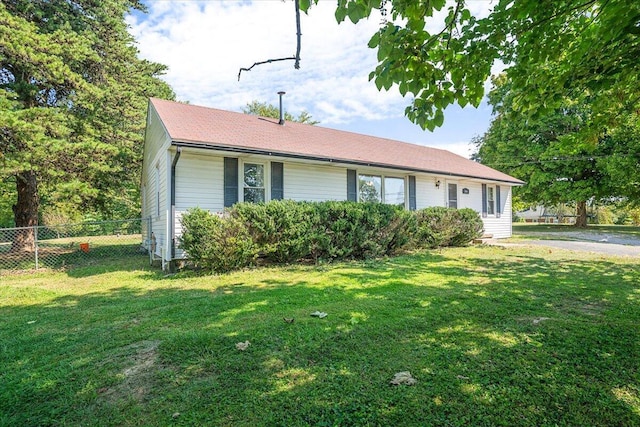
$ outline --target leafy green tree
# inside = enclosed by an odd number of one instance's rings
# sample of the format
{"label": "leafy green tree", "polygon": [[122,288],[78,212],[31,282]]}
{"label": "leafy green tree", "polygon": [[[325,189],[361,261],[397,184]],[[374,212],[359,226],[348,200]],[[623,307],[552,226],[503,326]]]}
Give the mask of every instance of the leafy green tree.
{"label": "leafy green tree", "polygon": [[[265,102],[261,102],[254,100],[248,104],[242,109],[245,114],[249,114],[258,115],[258,116],[279,119],[280,115],[279,107]],[[296,117],[284,110],[284,120],[312,125],[318,124],[319,122],[312,119],[312,116],[307,111],[303,111]]]}
{"label": "leafy green tree", "polygon": [[[625,182],[637,182],[638,176],[637,168],[640,151],[637,135],[622,128],[607,130],[596,142],[582,139],[582,129],[590,123],[593,114],[593,107],[582,100],[578,101],[565,99],[563,106],[535,119],[521,114],[514,107],[522,91],[504,76],[495,79],[495,87],[489,95],[489,101],[496,115],[487,133],[475,141],[478,151],[474,158],[482,163],[502,170],[527,182],[525,186],[516,190],[518,197],[529,203],[540,203],[548,206],[566,203],[576,203],[576,226],[583,227],[587,225],[587,202],[606,202],[614,199],[634,197],[638,190]],[[618,163],[623,162],[631,167],[635,157],[636,172],[624,178],[620,173]],[[635,145],[635,155],[630,158],[625,150],[631,150],[630,145]],[[625,138],[629,143],[623,150],[621,141]],[[636,122],[639,115],[633,114]]]}
{"label": "leafy green tree", "polygon": [[13,215],[11,207],[14,203],[14,197],[15,185],[12,183],[4,181],[0,179],[0,228],[12,227],[14,223]]}
{"label": "leafy green tree", "polygon": [[601,161],[617,190],[618,195],[623,198],[625,202],[633,207],[640,207],[640,112],[624,115],[618,120],[619,124],[602,137],[601,143],[607,145],[611,155]]}
{"label": "leafy green tree", "polygon": [[[13,208],[15,226],[22,227],[37,225],[40,203],[55,205],[68,204],[82,211],[100,211],[109,217],[116,209],[135,211],[129,199],[137,186],[141,161],[142,135],[147,98],[153,96],[173,98],[173,91],[157,77],[164,71],[164,66],[139,59],[132,37],[128,34],[124,16],[132,8],[143,8],[137,0],[107,0],[100,2],[88,0],[73,0],[61,2],[14,0],[0,3],[0,141],[1,178],[14,183],[16,198]],[[29,250],[33,245],[33,233],[25,229],[14,241],[14,250]]]}
{"label": "leafy green tree", "polygon": [[[377,48],[379,64],[370,75],[379,89],[389,89],[395,84],[402,95],[412,95],[412,101],[405,112],[409,119],[425,128],[432,129],[443,124],[445,108],[452,104],[478,106],[483,98],[485,83],[491,74],[492,65],[504,63],[509,80],[522,89],[512,108],[528,115],[542,115],[562,107],[564,95],[576,100],[587,99],[594,110],[600,113],[581,131],[595,140],[602,125],[616,120],[621,111],[630,112],[638,108],[640,97],[640,2],[633,0],[497,0],[488,17],[475,16],[465,0],[448,1],[444,0],[338,0],[336,19],[341,22],[348,18],[354,23],[369,17],[373,9],[380,8],[387,20],[369,42],[370,48]],[[300,1],[301,10],[307,11],[311,0]]]}

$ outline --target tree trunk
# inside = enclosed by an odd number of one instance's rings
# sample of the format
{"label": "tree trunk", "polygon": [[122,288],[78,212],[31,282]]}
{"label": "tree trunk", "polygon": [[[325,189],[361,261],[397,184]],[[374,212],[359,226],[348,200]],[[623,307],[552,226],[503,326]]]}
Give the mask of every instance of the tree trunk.
{"label": "tree trunk", "polygon": [[[13,207],[14,218],[16,227],[34,227],[38,225],[38,220],[39,198],[37,188],[37,179],[35,171],[26,171],[16,175],[17,202]],[[35,252],[35,237],[34,228],[18,229],[13,241],[11,251],[18,251]]]}
{"label": "tree trunk", "polygon": [[586,201],[579,201],[577,204],[577,214],[576,219],[575,226],[579,228],[586,228],[587,226],[587,210]]}

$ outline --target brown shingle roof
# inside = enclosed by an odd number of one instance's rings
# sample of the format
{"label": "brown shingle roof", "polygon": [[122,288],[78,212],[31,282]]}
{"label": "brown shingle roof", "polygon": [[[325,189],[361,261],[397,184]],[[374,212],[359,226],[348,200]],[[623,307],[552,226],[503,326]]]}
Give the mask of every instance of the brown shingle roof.
{"label": "brown shingle roof", "polygon": [[319,159],[441,174],[477,178],[519,184],[524,183],[513,177],[445,150],[437,149],[398,141],[292,122],[288,122],[283,127],[274,119],[157,99],[150,99],[151,103],[159,115],[172,141],[179,143],[192,143],[204,146],[223,148],[252,150],[279,155]]}

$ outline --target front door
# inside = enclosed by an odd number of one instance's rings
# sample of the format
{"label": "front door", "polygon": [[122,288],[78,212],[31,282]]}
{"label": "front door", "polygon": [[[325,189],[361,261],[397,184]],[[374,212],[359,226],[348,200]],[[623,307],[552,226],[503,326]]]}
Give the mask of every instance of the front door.
{"label": "front door", "polygon": [[458,207],[458,197],[457,184],[448,183],[448,207],[457,209]]}

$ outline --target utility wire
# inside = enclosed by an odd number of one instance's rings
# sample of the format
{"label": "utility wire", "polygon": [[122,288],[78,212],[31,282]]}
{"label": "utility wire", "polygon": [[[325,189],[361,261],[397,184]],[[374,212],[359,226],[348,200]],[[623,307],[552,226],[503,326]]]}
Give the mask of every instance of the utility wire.
{"label": "utility wire", "polygon": [[616,153],[608,155],[579,156],[567,157],[556,157],[549,159],[540,159],[536,160],[530,159],[516,160],[512,160],[509,162],[492,162],[491,166],[519,167],[528,164],[540,164],[555,163],[577,161],[581,161],[601,159],[616,156],[628,157],[629,156],[640,156],[640,152],[632,151],[633,152],[621,153]]}

